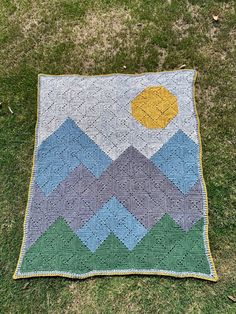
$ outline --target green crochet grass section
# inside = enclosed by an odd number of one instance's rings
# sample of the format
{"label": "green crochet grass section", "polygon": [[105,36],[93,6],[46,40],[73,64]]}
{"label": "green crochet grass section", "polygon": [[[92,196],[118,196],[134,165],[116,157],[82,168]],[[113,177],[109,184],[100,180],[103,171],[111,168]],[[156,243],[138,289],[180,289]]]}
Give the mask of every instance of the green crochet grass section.
{"label": "green crochet grass section", "polygon": [[188,233],[184,231],[166,214],[150,231],[134,249],[133,251],[129,251],[118,238],[111,234],[94,253],[87,249],[87,248],[70,228],[63,218],[59,218],[30,248],[24,257],[21,269],[21,273],[42,271],[46,272],[55,271],[83,274],[92,271],[107,270],[144,269],[169,270],[176,272],[197,272],[210,274],[209,264],[205,253],[202,233],[204,223],[203,219],[196,223]]}

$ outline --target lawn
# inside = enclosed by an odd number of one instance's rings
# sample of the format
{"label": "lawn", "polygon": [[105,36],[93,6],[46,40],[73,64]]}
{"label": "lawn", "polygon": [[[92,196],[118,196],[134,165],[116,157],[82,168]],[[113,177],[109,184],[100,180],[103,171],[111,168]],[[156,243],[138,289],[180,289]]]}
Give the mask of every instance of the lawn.
{"label": "lawn", "polygon": [[[231,299],[236,297],[236,266],[235,171],[235,156],[236,84],[236,17],[234,1],[189,0],[151,0],[88,0],[84,1],[74,0],[0,0],[0,181],[0,313],[128,313],[213,313],[236,313],[236,305]],[[45,278],[13,280],[12,276],[16,266],[23,234],[23,223],[32,163],[36,117],[37,87],[37,77],[39,73],[56,74],[76,74],[135,73],[169,70],[181,68],[195,68],[199,73],[196,84],[196,95],[197,107],[200,119],[203,148],[203,165],[209,200],[209,234],[212,252],[220,280],[216,283],[193,279],[176,279],[168,277],[154,276],[105,277],[88,279],[80,281],[60,278]]]}

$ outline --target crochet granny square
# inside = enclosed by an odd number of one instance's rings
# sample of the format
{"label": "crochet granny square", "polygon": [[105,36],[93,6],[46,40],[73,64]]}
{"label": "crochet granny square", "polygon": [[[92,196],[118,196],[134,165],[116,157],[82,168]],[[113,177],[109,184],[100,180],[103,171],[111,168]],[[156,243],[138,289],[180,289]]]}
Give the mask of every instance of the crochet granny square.
{"label": "crochet granny square", "polygon": [[150,73],[138,75],[117,75],[95,76],[64,75],[60,76],[46,75],[39,75],[38,98],[38,113],[33,167],[24,227],[24,236],[20,255],[14,278],[42,276],[62,276],[74,278],[84,278],[97,275],[153,274],[168,275],[179,277],[193,277],[216,281],[217,277],[210,251],[208,236],[207,196],[202,171],[199,126],[194,100],[194,90],[195,70],[182,70],[172,72]]}

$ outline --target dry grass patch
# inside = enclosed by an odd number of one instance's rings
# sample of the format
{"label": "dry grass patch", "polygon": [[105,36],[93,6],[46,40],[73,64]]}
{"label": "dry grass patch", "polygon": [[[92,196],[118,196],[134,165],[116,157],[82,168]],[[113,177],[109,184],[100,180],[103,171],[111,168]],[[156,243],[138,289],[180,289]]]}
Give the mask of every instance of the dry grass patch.
{"label": "dry grass patch", "polygon": [[85,286],[81,287],[81,282],[79,281],[72,283],[68,288],[70,293],[72,297],[72,301],[69,306],[65,309],[65,314],[72,314],[77,313],[75,314],[85,313],[85,309],[90,309],[90,313],[94,313],[95,314],[99,313],[97,306],[96,300],[94,300],[94,296],[97,292],[93,293],[94,290],[96,290],[96,286],[94,280],[87,280],[86,283],[86,288],[85,290]]}
{"label": "dry grass patch", "polygon": [[166,58],[168,54],[167,49],[161,48],[159,46],[158,51],[158,57],[159,57],[157,70],[161,71],[163,70],[163,66],[165,62]]}
{"label": "dry grass patch", "polygon": [[[69,306],[64,313],[92,313],[97,314],[104,313],[109,310],[109,313],[116,313],[123,314],[127,313],[127,310],[133,313],[142,313],[140,306],[136,300],[140,300],[142,293],[140,283],[137,283],[137,288],[134,292],[133,287],[133,281],[128,278],[122,278],[115,277],[108,279],[103,278],[91,279],[87,279],[81,286],[81,282],[73,283],[69,286],[69,290],[71,294],[73,300]],[[103,290],[102,286],[103,284],[110,287]],[[106,303],[108,306],[106,309]],[[98,280],[100,282],[98,285]],[[118,308],[120,310],[117,312]]]}
{"label": "dry grass patch", "polygon": [[[32,64],[39,72],[41,67],[46,61],[40,57],[40,62],[34,58],[36,52],[46,56],[61,44],[68,45],[68,49],[66,57],[66,66],[69,70],[76,67],[82,68],[85,73],[92,69],[97,65],[101,67],[106,65],[108,59],[116,56],[119,52],[124,51],[128,53],[132,50],[143,29],[147,25],[138,25],[137,20],[132,17],[130,10],[121,7],[117,7],[104,11],[99,9],[88,11],[82,19],[78,20],[65,20],[59,16],[58,19],[50,19],[50,15],[43,5],[39,7],[36,3],[27,12],[20,14],[16,11],[10,18],[10,22],[18,25],[19,29],[19,36],[12,42],[3,47],[3,53],[12,56],[5,61],[5,67],[11,69],[18,66],[21,62],[27,58],[27,62]],[[59,9],[55,5],[55,12]],[[54,4],[52,3],[51,11]]]}
{"label": "dry grass patch", "polygon": [[[224,252],[220,252],[219,256],[218,257],[218,261],[220,261],[220,263],[217,270],[219,275],[220,281],[216,284],[223,286],[225,282],[227,282],[233,279],[235,279],[234,280],[236,284],[236,272],[235,263],[236,257],[235,244],[234,244],[236,239],[231,238],[233,239],[229,239],[229,243],[224,244]],[[236,294],[236,289],[235,292]]]}
{"label": "dry grass patch", "polygon": [[189,28],[191,25],[186,22],[183,18],[181,18],[174,22],[174,23],[172,28],[174,32],[176,32],[178,35],[179,40],[180,40],[189,36]]}
{"label": "dry grass patch", "polygon": [[194,5],[192,4],[188,1],[186,2],[187,4],[187,9],[193,19],[193,20],[197,20],[201,15],[201,7],[199,5],[195,4]]}
{"label": "dry grass patch", "polygon": [[[218,88],[210,86],[206,89],[202,90],[198,84],[197,91],[197,95],[196,95],[198,100],[197,103],[199,103],[199,111],[201,111],[201,117],[207,120],[211,117],[210,114],[211,110],[214,108],[215,104],[214,99],[218,91]],[[200,73],[198,73],[198,78],[200,81]],[[201,127],[203,128],[205,124]]]}
{"label": "dry grass patch", "polygon": [[92,55],[95,53],[103,54],[104,53],[116,53],[119,49],[119,45],[123,45],[127,46],[131,45],[130,38],[131,40],[131,29],[126,25],[132,19],[129,11],[122,9],[113,9],[107,12],[89,12],[84,19],[83,24],[79,23],[72,28],[72,34],[75,43],[77,47],[84,46],[88,47],[88,55]]}
{"label": "dry grass patch", "polygon": [[41,9],[45,6],[43,5],[43,3],[41,8],[34,2],[31,8],[22,14],[21,13],[21,9],[22,8],[18,7],[14,14],[9,17],[9,20],[13,23],[17,21],[19,27],[24,38],[28,38],[33,33],[37,32],[38,29],[43,20],[43,18],[45,15],[45,11]]}
{"label": "dry grass patch", "polygon": [[129,11],[122,8],[116,9],[118,8],[103,12],[89,12],[85,17],[84,21],[72,27],[72,33],[71,38],[75,46],[73,54],[69,57],[72,62],[72,58],[83,58],[83,63],[85,70],[95,66],[95,62],[106,62],[106,58],[117,54],[122,50],[130,51],[135,46],[135,42],[139,35],[141,28],[137,26],[137,23],[133,20]]}
{"label": "dry grass patch", "polygon": [[200,5],[194,4],[194,5],[188,2],[190,1],[186,1],[186,9],[189,14],[190,14],[191,18],[191,23],[187,23],[182,17],[175,21],[172,27],[173,31],[177,33],[180,40],[188,37],[189,35],[189,30],[192,26],[193,27],[198,31],[202,28],[203,20],[202,9]]}

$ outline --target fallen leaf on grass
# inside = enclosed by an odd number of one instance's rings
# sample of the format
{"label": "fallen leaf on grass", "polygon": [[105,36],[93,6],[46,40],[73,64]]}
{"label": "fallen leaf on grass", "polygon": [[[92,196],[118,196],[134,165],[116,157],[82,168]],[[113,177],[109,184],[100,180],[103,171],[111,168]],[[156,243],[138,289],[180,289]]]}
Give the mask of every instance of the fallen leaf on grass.
{"label": "fallen leaf on grass", "polygon": [[24,290],[29,286],[29,282],[28,282],[21,288]]}
{"label": "fallen leaf on grass", "polygon": [[217,22],[219,21],[219,16],[217,15],[212,15],[213,20]]}
{"label": "fallen leaf on grass", "polygon": [[13,114],[13,111],[9,105],[8,108],[11,114]]}
{"label": "fallen leaf on grass", "polygon": [[236,302],[236,298],[230,295],[229,294],[228,298],[235,303]]}

